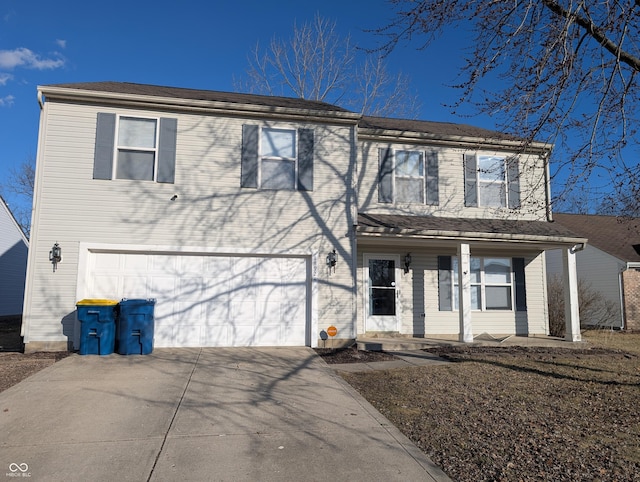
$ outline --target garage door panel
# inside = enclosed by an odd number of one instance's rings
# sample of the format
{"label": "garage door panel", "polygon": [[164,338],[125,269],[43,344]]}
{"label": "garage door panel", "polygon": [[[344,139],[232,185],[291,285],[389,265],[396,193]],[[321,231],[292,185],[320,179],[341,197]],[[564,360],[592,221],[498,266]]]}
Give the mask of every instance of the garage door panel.
{"label": "garage door panel", "polygon": [[307,322],[308,260],[304,258],[224,256],[195,256],[176,254],[104,253],[92,253],[89,262],[89,280],[87,297],[130,298],[155,298],[155,346],[255,346],[304,345],[306,341]]}
{"label": "garage door panel", "polygon": [[182,324],[178,326],[174,326],[173,333],[174,342],[173,345],[183,347],[197,347],[202,346],[201,334],[202,326],[197,325]]}
{"label": "garage door panel", "polygon": [[122,280],[122,291],[128,295],[122,297],[133,299],[136,298],[149,298],[149,293],[148,278],[145,276],[128,276],[124,276]]}

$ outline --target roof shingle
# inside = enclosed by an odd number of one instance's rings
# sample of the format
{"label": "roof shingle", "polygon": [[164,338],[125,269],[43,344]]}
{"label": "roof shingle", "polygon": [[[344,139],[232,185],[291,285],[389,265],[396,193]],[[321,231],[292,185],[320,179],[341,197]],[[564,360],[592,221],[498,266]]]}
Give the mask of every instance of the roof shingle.
{"label": "roof shingle", "polygon": [[567,214],[554,214],[554,218],[557,223],[582,236],[588,238],[588,244],[597,248],[625,262],[640,262],[640,254],[636,248],[640,248],[640,218],[629,218],[612,216]]}

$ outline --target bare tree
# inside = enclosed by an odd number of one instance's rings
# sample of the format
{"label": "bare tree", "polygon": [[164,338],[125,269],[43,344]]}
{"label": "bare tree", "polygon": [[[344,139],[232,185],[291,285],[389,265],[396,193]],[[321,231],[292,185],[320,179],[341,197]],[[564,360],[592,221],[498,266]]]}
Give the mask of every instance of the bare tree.
{"label": "bare tree", "polygon": [[32,158],[19,164],[19,167],[10,169],[7,182],[2,187],[5,192],[11,194],[17,198],[17,203],[12,203],[12,212],[18,223],[23,231],[28,237],[30,232],[31,216],[31,206],[33,197],[35,178],[35,159]]}
{"label": "bare tree", "polygon": [[526,0],[522,1],[466,0],[390,0],[396,10],[392,23],[376,32],[386,36],[383,51],[389,52],[405,41],[421,39],[420,48],[426,48],[447,29],[459,27],[459,32],[471,32],[469,51],[457,85],[461,93],[454,109],[464,103],[474,105],[479,113],[498,116],[499,128],[527,139],[537,139],[555,143],[554,172],[562,172],[568,187],[578,186],[597,170],[609,173],[611,185],[621,192],[640,174],[635,149],[638,141],[637,116],[640,98],[637,79],[640,68],[640,24],[638,16],[639,0]]}
{"label": "bare tree", "polygon": [[388,72],[383,56],[364,53],[353,44],[349,36],[343,37],[336,30],[336,23],[316,15],[311,23],[294,24],[292,37],[286,41],[275,36],[264,49],[258,43],[248,58],[249,64],[245,79],[236,82],[236,89],[259,94],[293,96],[304,99],[328,102],[369,115],[378,116],[416,118],[419,111],[417,96],[411,93],[409,78],[402,74],[393,75]]}

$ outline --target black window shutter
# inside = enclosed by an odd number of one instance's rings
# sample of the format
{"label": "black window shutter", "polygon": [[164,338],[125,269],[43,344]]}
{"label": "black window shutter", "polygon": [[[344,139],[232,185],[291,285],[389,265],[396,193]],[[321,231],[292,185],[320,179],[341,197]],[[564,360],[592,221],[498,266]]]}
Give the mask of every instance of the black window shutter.
{"label": "black window shutter", "polygon": [[439,191],[438,193],[439,185],[438,160],[438,156],[437,152],[426,152],[426,193],[425,197],[427,205],[439,205]]}
{"label": "black window shutter", "polygon": [[438,256],[438,281],[439,303],[439,311],[452,311],[452,287],[451,278],[452,260],[451,256]]}
{"label": "black window shutter", "polygon": [[514,275],[515,287],[515,297],[516,311],[527,311],[525,275],[525,258],[513,258],[512,263]]}
{"label": "black window shutter", "polygon": [[520,196],[519,169],[519,161],[517,157],[512,157],[507,162],[507,174],[508,196],[508,207],[511,209],[515,209],[519,208],[521,203]]}
{"label": "black window shutter", "polygon": [[478,206],[477,177],[477,162],[475,154],[464,154],[464,161],[465,193],[465,206],[470,207],[474,207]]}
{"label": "black window shutter", "polygon": [[392,190],[393,186],[393,171],[391,149],[381,148],[379,150],[379,165],[378,188],[378,201],[381,203],[393,203],[393,194]]}
{"label": "black window shutter", "polygon": [[299,129],[298,134],[298,190],[313,191],[313,186],[314,141],[314,131],[311,129]]}
{"label": "black window shutter", "polygon": [[115,137],[115,133],[116,115],[108,113],[98,113],[97,118],[93,176],[94,179],[111,179],[113,171],[113,161]]}
{"label": "black window shutter", "polygon": [[259,133],[259,127],[256,125],[243,125],[242,149],[241,160],[241,187],[245,187],[258,188],[258,155]]}
{"label": "black window shutter", "polygon": [[164,183],[174,183],[175,179],[176,146],[177,134],[177,119],[173,118],[160,118],[158,156],[158,169],[157,182]]}

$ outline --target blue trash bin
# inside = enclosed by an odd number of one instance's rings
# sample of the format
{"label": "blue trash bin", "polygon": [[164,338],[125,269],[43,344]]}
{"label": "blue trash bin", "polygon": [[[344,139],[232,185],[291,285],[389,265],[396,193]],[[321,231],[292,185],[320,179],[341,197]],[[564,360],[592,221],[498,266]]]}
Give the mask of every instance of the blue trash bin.
{"label": "blue trash bin", "polygon": [[114,353],[118,301],[105,299],[84,299],[76,303],[77,311],[77,316],[81,326],[80,348],[79,351],[80,355],[108,355]]}
{"label": "blue trash bin", "polygon": [[117,329],[118,353],[122,355],[140,354],[144,355],[152,353],[153,349],[154,329],[154,315],[155,299],[122,299],[119,305],[119,316]]}

